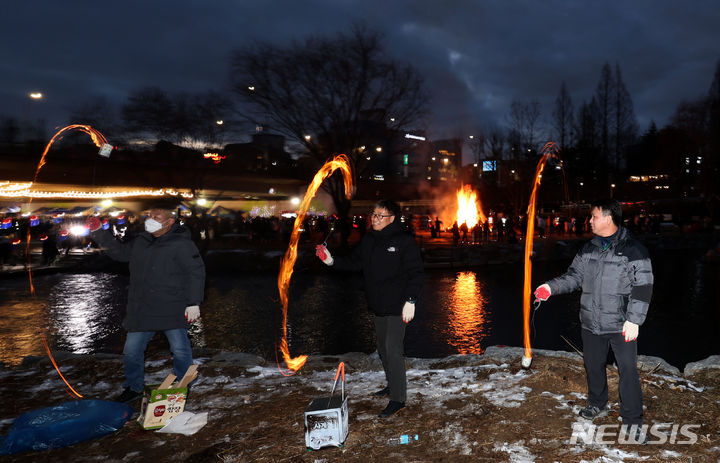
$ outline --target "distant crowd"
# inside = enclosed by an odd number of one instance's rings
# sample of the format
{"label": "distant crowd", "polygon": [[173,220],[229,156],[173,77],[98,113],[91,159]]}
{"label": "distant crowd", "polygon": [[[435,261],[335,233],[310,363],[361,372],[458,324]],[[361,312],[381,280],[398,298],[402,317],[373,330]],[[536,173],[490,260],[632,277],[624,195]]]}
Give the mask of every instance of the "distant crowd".
{"label": "distant crowd", "polygon": [[[87,251],[93,245],[84,228],[85,217],[65,216],[23,216],[12,214],[0,218],[0,266],[25,264],[26,236],[29,227],[32,247],[35,253],[41,246],[42,264],[51,265],[74,250]],[[248,245],[271,245],[275,247],[286,246],[290,240],[295,220],[294,214],[263,216],[238,213],[221,216],[181,214],[180,222],[190,229],[193,240],[203,252],[212,247],[230,247]],[[431,239],[451,239],[454,246],[479,245],[490,242],[516,243],[524,237],[527,227],[527,216],[514,217],[501,211],[491,211],[485,221],[470,226],[466,223],[445,224],[439,217],[429,214],[407,214],[401,217],[401,225],[410,235],[428,234]],[[343,223],[336,215],[308,214],[298,231],[300,242],[322,243],[329,241],[339,244],[341,236],[350,237],[351,242],[359,240],[367,231],[369,222],[367,214],[356,214]],[[676,216],[643,212],[624,216],[623,225],[634,235],[655,234],[675,231],[720,233],[720,228],[706,215],[683,220]],[[535,234],[537,238],[581,236],[590,232],[589,217],[540,212],[535,219]],[[112,230],[120,240],[127,241],[143,231],[143,216],[127,213],[104,217],[103,226]]]}

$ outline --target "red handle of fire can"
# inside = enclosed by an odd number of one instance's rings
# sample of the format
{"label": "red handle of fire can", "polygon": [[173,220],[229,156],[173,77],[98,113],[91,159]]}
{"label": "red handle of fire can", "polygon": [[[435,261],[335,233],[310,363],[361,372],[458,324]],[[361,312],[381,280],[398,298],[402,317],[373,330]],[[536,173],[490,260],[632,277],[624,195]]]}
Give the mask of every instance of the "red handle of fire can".
{"label": "red handle of fire can", "polygon": [[341,400],[344,401],[344,391],[345,375],[345,371],[344,362],[340,362],[336,374],[334,378],[333,386],[329,397],[328,398],[328,406],[329,406],[337,384],[337,383],[342,371],[341,390]]}
{"label": "red handle of fire can", "polygon": [[340,362],[338,369],[335,376],[334,381],[337,381],[342,371],[342,380],[344,383],[345,379],[345,369],[344,362]]}

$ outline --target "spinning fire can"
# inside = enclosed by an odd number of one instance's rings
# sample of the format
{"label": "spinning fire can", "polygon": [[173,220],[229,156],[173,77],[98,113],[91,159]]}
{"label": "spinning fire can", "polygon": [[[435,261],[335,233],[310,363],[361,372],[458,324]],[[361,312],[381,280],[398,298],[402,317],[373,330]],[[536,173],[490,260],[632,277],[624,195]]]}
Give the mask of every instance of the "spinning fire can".
{"label": "spinning fire can", "polygon": [[[330,396],[313,399],[307,407],[304,414],[306,432],[305,436],[306,448],[315,450],[329,446],[342,446],[346,439],[348,434],[348,399],[344,394],[345,373],[344,362],[340,362]],[[334,390],[341,375],[341,396],[334,396]]]}

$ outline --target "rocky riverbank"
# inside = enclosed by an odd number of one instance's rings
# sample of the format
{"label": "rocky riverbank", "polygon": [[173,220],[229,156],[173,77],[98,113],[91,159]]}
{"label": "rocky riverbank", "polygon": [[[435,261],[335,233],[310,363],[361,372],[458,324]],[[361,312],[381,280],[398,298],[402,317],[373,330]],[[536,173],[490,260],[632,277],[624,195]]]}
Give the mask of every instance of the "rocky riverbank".
{"label": "rocky riverbank", "polygon": [[[576,412],[585,405],[586,389],[584,369],[579,354],[553,351],[535,351],[531,369],[520,368],[521,348],[489,347],[483,355],[456,355],[441,359],[408,359],[408,406],[391,419],[379,420],[375,417],[386,403],[372,394],[385,383],[377,354],[350,353],[337,356],[313,356],[295,376],[282,376],[276,364],[250,354],[196,349],[200,380],[193,388],[186,410],[197,413],[208,412],[208,424],[192,436],[143,431],[132,419],[119,432],[67,448],[3,457],[7,462],[163,462],[275,462],[284,461],[327,462],[334,461],[383,462],[392,461],[589,462],[606,463],[632,461],[671,462],[717,461],[720,456],[720,355],[687,365],[683,374],[657,357],[639,358],[647,424],[669,423],[665,442],[645,445],[619,444],[607,439],[597,444],[573,437],[573,426],[583,426]],[[6,434],[17,415],[70,400],[56,372],[47,358],[27,358],[20,366],[0,368],[0,391],[5,399],[0,411],[0,434]],[[327,396],[339,361],[346,362],[346,392],[349,397],[349,434],[343,447],[309,452],[305,447],[304,410],[313,397]],[[119,392],[122,375],[121,358],[116,355],[55,355],[65,377],[85,398],[104,398]],[[159,383],[171,368],[168,352],[158,351],[148,355],[147,383]],[[611,412],[595,424],[618,425],[617,374],[613,366],[608,366]],[[683,445],[681,437],[672,435],[672,424],[693,426],[696,442]],[[418,434],[418,441],[408,445],[391,445],[387,440],[404,434]]]}

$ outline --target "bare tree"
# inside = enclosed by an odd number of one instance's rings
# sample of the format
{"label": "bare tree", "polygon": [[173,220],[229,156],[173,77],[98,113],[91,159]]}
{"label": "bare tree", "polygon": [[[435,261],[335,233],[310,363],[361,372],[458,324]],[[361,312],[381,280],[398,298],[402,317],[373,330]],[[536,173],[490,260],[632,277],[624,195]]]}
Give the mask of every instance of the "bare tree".
{"label": "bare tree", "polygon": [[623,81],[619,65],[617,63],[615,68],[614,89],[614,103],[612,107],[614,114],[612,130],[613,129],[615,172],[619,172],[623,166],[623,160],[626,148],[634,142],[637,136],[638,126],[637,120],[634,111],[632,99]]}
{"label": "bare tree", "polygon": [[116,107],[106,98],[102,96],[98,96],[87,101],[83,102],[71,109],[69,124],[87,124],[98,130],[106,136],[115,138],[119,131],[118,112]]}
{"label": "bare tree", "polygon": [[608,159],[610,155],[610,127],[613,111],[615,83],[610,66],[607,62],[601,70],[601,76],[596,88],[595,94],[595,98],[598,108],[599,142],[600,154]]}
{"label": "bare tree", "polygon": [[147,87],[132,92],[121,110],[122,118],[126,129],[129,133],[140,134],[150,134],[159,139],[170,139],[177,141],[177,132],[173,126],[174,122],[174,104],[170,96],[161,89],[153,87]]}
{"label": "bare tree", "polygon": [[560,92],[555,101],[555,107],[552,114],[552,125],[560,145],[561,149],[567,149],[572,143],[572,128],[574,120],[572,100],[567,90],[564,80],[561,85]]}
{"label": "bare tree", "polygon": [[[311,37],[284,47],[266,43],[260,43],[236,51],[233,57],[231,79],[234,90],[244,105],[247,118],[259,125],[266,126],[303,145],[311,155],[323,163],[330,155],[343,152],[349,156],[354,177],[362,170],[368,153],[360,147],[373,145],[386,139],[387,129],[394,130],[413,128],[425,114],[428,100],[418,73],[412,66],[399,63],[385,55],[380,34],[357,25],[349,34],[339,33],[333,37]],[[349,202],[345,199],[339,175],[322,186],[329,189],[339,214],[344,217],[349,211]]]}
{"label": "bare tree", "polygon": [[122,108],[122,116],[127,132],[135,134],[150,134],[159,140],[163,139],[178,143],[184,143],[191,146],[213,144],[219,141],[225,128],[217,122],[222,121],[232,114],[233,106],[232,102],[213,91],[197,94],[178,93],[170,94],[156,88],[143,88],[132,93]]}
{"label": "bare tree", "polygon": [[497,159],[503,159],[504,155],[505,147],[505,143],[506,137],[502,130],[498,127],[493,127],[495,128],[490,129],[489,133],[486,139],[486,149],[490,154],[492,158]]}
{"label": "bare tree", "polygon": [[517,138],[516,143],[522,149],[525,156],[535,152],[537,148],[536,143],[536,134],[538,120],[540,116],[540,103],[536,100],[528,102],[521,102],[517,100],[513,100],[511,104],[510,112],[508,117],[511,128],[511,133]]}

